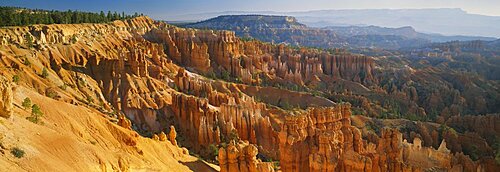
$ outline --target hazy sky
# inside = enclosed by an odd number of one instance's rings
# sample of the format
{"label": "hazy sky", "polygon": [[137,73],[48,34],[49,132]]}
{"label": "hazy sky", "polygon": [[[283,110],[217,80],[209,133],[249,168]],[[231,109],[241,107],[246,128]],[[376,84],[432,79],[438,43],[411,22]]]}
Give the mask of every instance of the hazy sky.
{"label": "hazy sky", "polygon": [[338,9],[376,9],[387,8],[391,9],[410,8],[461,8],[470,13],[496,16],[500,16],[500,0],[0,0],[0,5],[16,6],[32,8],[67,10],[67,9],[89,11],[124,11],[130,13],[136,12],[143,13],[157,19],[164,19],[168,20],[169,16],[197,13],[210,12],[233,11],[300,11],[315,10]]}

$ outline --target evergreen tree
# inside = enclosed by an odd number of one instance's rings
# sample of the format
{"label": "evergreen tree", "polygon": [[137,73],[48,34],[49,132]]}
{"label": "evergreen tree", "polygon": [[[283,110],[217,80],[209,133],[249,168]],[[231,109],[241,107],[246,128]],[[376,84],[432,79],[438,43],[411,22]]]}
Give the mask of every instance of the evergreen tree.
{"label": "evergreen tree", "polygon": [[103,11],[100,11],[99,18],[100,16],[99,20],[100,22],[107,21],[106,18],[106,17]]}
{"label": "evergreen tree", "polygon": [[119,16],[117,12],[115,11],[113,14],[113,20],[112,18],[113,22],[115,20],[119,20]]}
{"label": "evergreen tree", "polygon": [[139,16],[138,12],[133,15],[128,15],[124,12],[120,13],[108,11],[107,16],[103,10],[98,13],[85,12],[68,10],[67,11],[45,10],[35,9],[31,9],[12,7],[0,7],[0,26],[22,26],[36,24],[59,24],[82,23],[98,23],[107,22],[115,20],[119,20],[128,19]]}
{"label": "evergreen tree", "polygon": [[72,13],[72,22],[70,23],[81,23],[81,18],[78,12],[74,12],[76,13]]}
{"label": "evergreen tree", "polygon": [[33,46],[33,40],[30,34],[26,34],[25,37],[26,41],[26,45],[28,48],[32,48]]}

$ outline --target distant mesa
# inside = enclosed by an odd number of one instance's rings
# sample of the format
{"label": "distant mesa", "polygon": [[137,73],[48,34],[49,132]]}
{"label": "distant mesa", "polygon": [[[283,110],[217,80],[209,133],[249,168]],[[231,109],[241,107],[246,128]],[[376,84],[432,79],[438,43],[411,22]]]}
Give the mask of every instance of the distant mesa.
{"label": "distant mesa", "polygon": [[330,26],[318,28],[310,27],[298,21],[297,18],[291,16],[261,15],[252,14],[250,15],[224,15],[198,22],[190,23],[178,24],[179,26],[203,29],[228,30],[234,31],[236,35],[245,38],[261,40],[261,41],[275,43],[283,43],[295,46],[300,46],[324,48],[373,48],[394,49],[423,46],[433,42],[444,42],[458,40],[466,41],[473,40],[493,40],[496,38],[482,37],[460,36],[445,36],[437,34],[428,34],[417,32],[412,26],[407,26],[396,28],[391,28],[375,26]]}

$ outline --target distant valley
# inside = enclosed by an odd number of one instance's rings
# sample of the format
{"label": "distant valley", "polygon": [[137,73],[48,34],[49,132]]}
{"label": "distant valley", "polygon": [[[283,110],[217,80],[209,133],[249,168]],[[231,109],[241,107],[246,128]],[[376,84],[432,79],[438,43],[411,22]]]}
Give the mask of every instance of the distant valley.
{"label": "distant valley", "polygon": [[463,41],[476,40],[483,40],[492,41],[496,38],[486,37],[462,36],[445,36],[437,34],[427,34],[418,32],[413,28],[408,26],[397,28],[390,28],[374,26],[331,26],[319,28],[310,27],[299,22],[295,17],[287,16],[255,15],[224,15],[194,23],[181,23],[180,26],[202,29],[230,30],[235,31],[238,36],[245,38],[256,39],[267,42],[278,43],[285,43],[294,46],[303,46],[323,48],[373,48],[394,49],[423,46],[433,42],[445,42],[457,40]]}
{"label": "distant valley", "polygon": [[442,8],[440,9],[383,9],[337,10],[322,10],[314,11],[292,12],[258,11],[233,11],[206,13],[172,16],[164,19],[182,21],[200,21],[215,17],[222,15],[242,15],[255,14],[292,16],[297,18],[299,22],[303,23],[311,27],[344,26],[368,26],[372,25],[376,26],[396,28],[408,26],[412,26],[416,31],[427,33],[437,33],[445,35],[455,35],[478,36],[500,38],[500,16],[487,16],[474,14],[470,14],[460,9],[450,8]]}

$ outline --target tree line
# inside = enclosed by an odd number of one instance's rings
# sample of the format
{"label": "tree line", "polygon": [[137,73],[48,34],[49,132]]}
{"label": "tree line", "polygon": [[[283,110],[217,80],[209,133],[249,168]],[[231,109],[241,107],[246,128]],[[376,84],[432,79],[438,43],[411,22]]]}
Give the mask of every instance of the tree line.
{"label": "tree line", "polygon": [[0,6],[0,26],[23,26],[35,24],[66,24],[89,23],[103,23],[112,21],[117,20],[121,20],[128,19],[140,16],[143,16],[143,14],[134,13],[133,15],[125,14],[125,12],[119,13],[115,11],[114,12],[108,11],[106,14],[104,11],[100,11],[100,13],[66,10],[68,11],[47,10],[35,9],[31,9],[15,7],[8,7]]}

